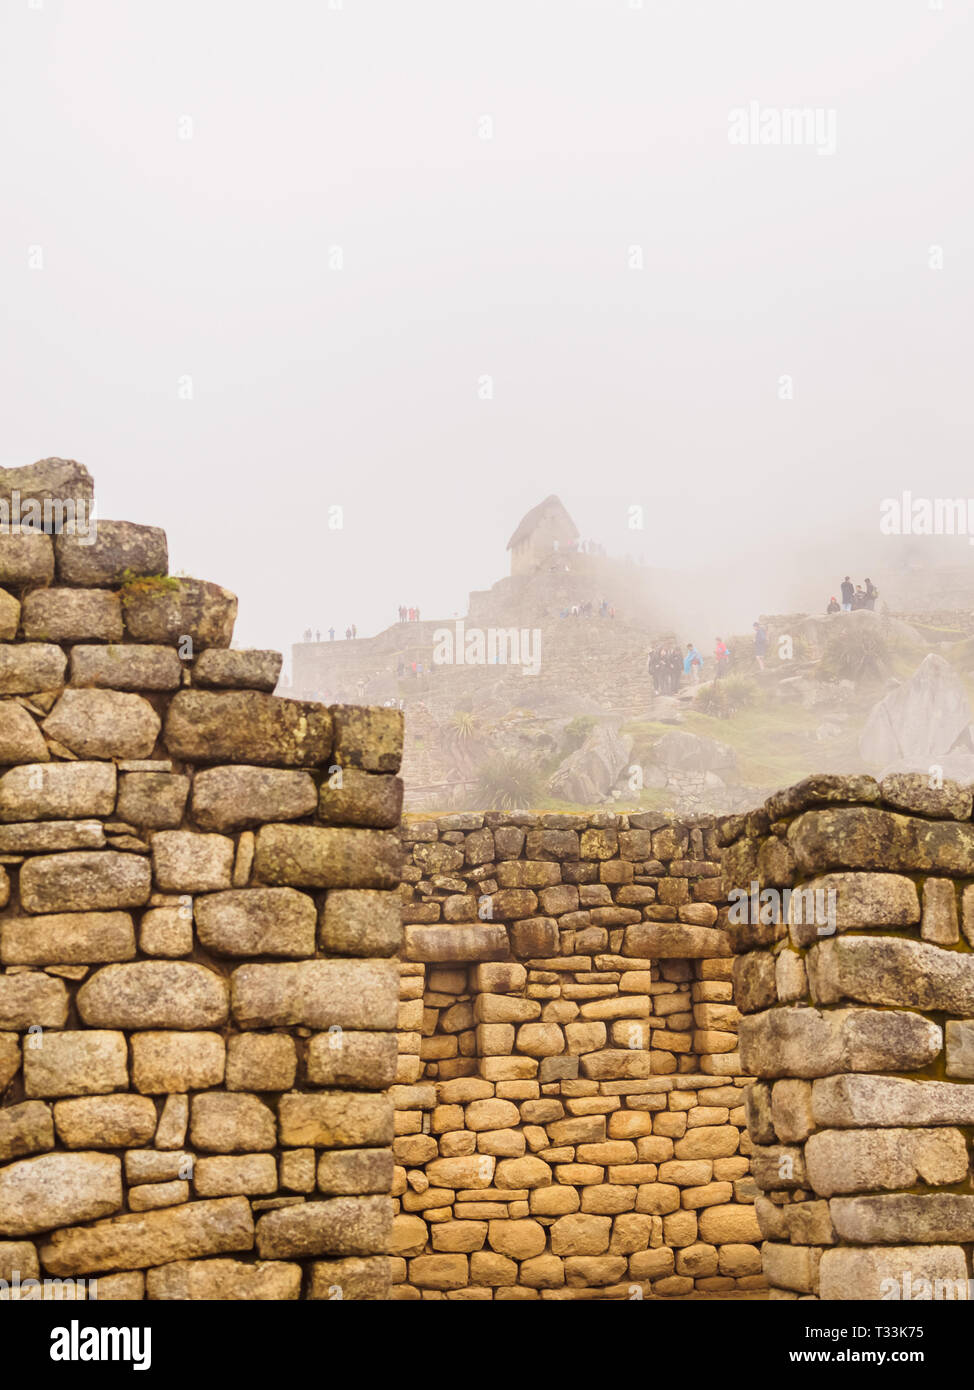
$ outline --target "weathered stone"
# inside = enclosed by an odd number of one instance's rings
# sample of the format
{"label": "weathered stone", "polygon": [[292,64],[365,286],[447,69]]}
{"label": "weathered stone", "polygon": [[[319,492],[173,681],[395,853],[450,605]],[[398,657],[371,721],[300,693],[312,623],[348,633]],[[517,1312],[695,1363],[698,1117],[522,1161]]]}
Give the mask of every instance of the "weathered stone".
{"label": "weathered stone", "polygon": [[193,947],[193,928],[192,909],[188,902],[183,907],[169,907],[151,908],[142,915],[139,932],[139,947],[142,953],[153,956],[176,957],[191,954]]}
{"label": "weathered stone", "polygon": [[20,625],[21,603],[4,589],[0,589],[0,640],[7,642],[16,639]]}
{"label": "weathered stone", "polygon": [[756,951],[737,956],[733,965],[734,998],[741,1013],[748,1014],[770,1008],[777,1000],[775,958],[766,951]]}
{"label": "weathered stone", "polygon": [[306,1026],[325,1030],[334,1025],[347,1029],[395,1029],[398,1011],[398,967],[393,960],[317,960],[291,964],[256,964],[237,967],[232,976],[232,1006],[234,1019],[241,1028]]}
{"label": "weathered stone", "polygon": [[152,752],[162,723],[149,702],[140,695],[109,689],[68,689],[63,692],[52,712],[43,722],[44,734],[57,740],[80,758],[148,758]]}
{"label": "weathered stone", "polygon": [[20,1068],[21,1062],[20,1038],[14,1033],[2,1032],[0,1036],[0,1096],[4,1092],[9,1084]]}
{"label": "weathered stone", "polygon": [[622,951],[625,956],[640,958],[661,958],[698,959],[730,956],[731,950],[725,932],[707,927],[670,923],[647,923],[635,923],[626,928]]}
{"label": "weathered stone", "polygon": [[385,891],[333,889],[327,893],[319,913],[318,944],[323,952],[345,955],[370,956],[386,956],[398,953],[402,942],[402,922],[401,899],[398,893]]}
{"label": "weathered stone", "polygon": [[[945,1029],[946,1047],[946,1075],[962,1079],[974,1079],[974,1019],[947,1020]],[[960,958],[965,961],[970,958],[965,956]]]}
{"label": "weathered stone", "polygon": [[194,1095],[191,1103],[190,1142],[193,1147],[212,1152],[257,1151],[274,1149],[276,1141],[276,1125],[273,1111],[256,1096],[213,1091]]}
{"label": "weathered stone", "polygon": [[119,793],[116,814],[119,819],[141,828],[164,829],[175,829],[181,824],[190,786],[189,778],[178,774],[147,772],[123,773],[119,780]]}
{"label": "weathered stone", "polygon": [[275,1192],[277,1188],[277,1168],[275,1157],[269,1152],[199,1158],[194,1166],[193,1185],[198,1196],[215,1197],[239,1195],[261,1195]]}
{"label": "weathered stone", "polygon": [[54,560],[51,536],[36,531],[7,529],[0,533],[0,583],[16,588],[28,585],[50,584],[54,574]]}
{"label": "weathered stone", "polygon": [[144,1031],[132,1033],[132,1084],[145,1095],[189,1092],[221,1085],[224,1079],[225,1059],[225,1044],[221,1034],[209,1032]]}
{"label": "weathered stone", "polygon": [[59,1140],[69,1149],[123,1148],[151,1143],[157,1124],[157,1116],[154,1104],[148,1097],[124,1094],[108,1096],[86,1096],[76,1099],[59,1100],[54,1106],[54,1119]]}
{"label": "weathered stone", "polygon": [[119,643],[124,635],[119,597],[110,591],[95,589],[48,588],[33,590],[24,597],[22,607],[23,636],[26,640],[63,643],[98,640]]}
{"label": "weathered stone", "polygon": [[172,756],[191,762],[221,763],[225,762],[305,768],[325,763],[331,751],[332,727],[328,710],[318,704],[300,702],[253,691],[214,692],[198,690],[182,690],[173,697],[165,720],[164,739]]}
{"label": "weathered stone", "polygon": [[400,710],[382,707],[367,707],[351,705],[335,705],[330,708],[335,730],[334,762],[343,768],[354,768],[369,772],[394,773],[399,771],[402,754],[404,731],[404,716]]}
{"label": "weathered stone", "polygon": [[223,832],[268,821],[286,821],[311,814],[317,805],[318,794],[310,774],[303,771],[242,766],[209,768],[199,772],[194,779],[192,809],[193,818],[203,830]]}
{"label": "weathered stone", "polygon": [[161,1210],[118,1217],[86,1227],[56,1230],[41,1250],[42,1263],[51,1274],[65,1276],[116,1268],[143,1268],[170,1261],[190,1259],[253,1248],[254,1230],[250,1204],[244,1196],[224,1199],[194,1202]]}
{"label": "weathered stone", "polygon": [[96,820],[29,822],[0,825],[0,853],[15,854],[96,848],[105,847],[105,836],[101,822]]}
{"label": "weathered stone", "polygon": [[113,851],[66,852],[29,859],[22,867],[20,875],[21,906],[29,913],[94,912],[143,906],[151,893],[151,875],[148,863],[133,854]]}
{"label": "weathered stone", "polygon": [[838,1072],[882,1070],[912,1071],[926,1065],[936,1057],[942,1045],[942,1028],[917,1014],[890,1010],[852,1009],[821,1012],[814,1009],[788,1006],[742,1018],[739,1029],[741,1063],[745,1074],[771,1078],[788,1076],[816,1078]]}
{"label": "weathered stone", "polygon": [[788,837],[796,856],[797,867],[806,874],[835,869],[876,870],[911,873],[924,872],[960,877],[969,872],[974,852],[974,824],[920,819],[869,807],[842,807],[803,813],[789,828]]}
{"label": "weathered stone", "polygon": [[[150,1301],[177,1300],[216,1301],[292,1301],[300,1298],[302,1272],[300,1264],[274,1261],[253,1264],[231,1259],[210,1259],[172,1262],[146,1272],[146,1296]],[[213,1164],[224,1160],[208,1159],[201,1162]]]}
{"label": "weathered stone", "polygon": [[51,1108],[39,1101],[28,1101],[0,1109],[0,1160],[6,1160],[54,1148],[54,1129]]}
{"label": "weathered stone", "polygon": [[66,1022],[69,1002],[67,991],[62,981],[43,974],[30,972],[13,975],[0,975],[0,1029],[21,1032],[36,1026],[44,1028],[62,1028]]}
{"label": "weathered stone", "polygon": [[227,1047],[226,1070],[226,1085],[228,1090],[259,1091],[282,1091],[290,1089],[294,1085],[297,1063],[295,1043],[291,1037],[280,1034],[243,1034],[229,1037]]}
{"label": "weathered stone", "polygon": [[904,1005],[919,1009],[959,1014],[974,1013],[974,955],[947,950],[921,942],[891,937],[848,936],[819,943],[808,952],[806,962],[813,1001],[828,1004],[847,999],[875,1005]]}
{"label": "weathered stone", "polygon": [[372,1090],[385,1088],[395,1081],[398,1050],[398,1039],[395,1033],[351,1031],[344,1028],[337,1033],[321,1033],[311,1039],[307,1053],[307,1073],[309,1082],[314,1085]]}
{"label": "weathered stone", "polygon": [[391,1100],[385,1095],[335,1091],[293,1092],[281,1095],[278,1113],[281,1144],[292,1147],[355,1148],[390,1145],[393,1139],[393,1108]]}
{"label": "weathered stone", "polygon": [[116,586],[140,577],[166,575],[168,571],[167,536],[162,529],[125,521],[99,520],[93,534],[72,535],[62,531],[53,542],[60,582],[73,585]]}
{"label": "weathered stone", "polygon": [[944,780],[940,787],[930,787],[931,778],[928,773],[894,773],[883,778],[880,784],[883,801],[901,810],[937,818],[964,820],[970,819],[972,811],[972,789],[950,780]]}
{"label": "weathered stone", "polygon": [[337,1197],[329,1200],[309,1202],[265,1214],[257,1222],[257,1251],[262,1259],[328,1254],[344,1256],[384,1253],[387,1248],[393,1219],[393,1203],[388,1196],[366,1196],[362,1197]]}
{"label": "weathered stone", "polygon": [[342,1149],[324,1153],[318,1158],[317,1181],[318,1190],[328,1195],[388,1194],[393,1182],[394,1166],[393,1150],[389,1148]]}
{"label": "weathered stone", "polygon": [[87,1029],[63,1032],[47,1031],[40,1039],[34,1038],[30,1042],[40,1041],[40,1046],[27,1046],[24,1051],[24,1086],[27,1095],[48,1097],[99,1094],[128,1087],[128,1056],[125,1036],[122,1032]]}
{"label": "weathered stone", "polygon": [[862,775],[844,776],[836,774],[814,774],[788,788],[775,794],[766,801],[765,810],[771,822],[788,818],[811,806],[842,802],[870,803],[880,800],[880,786],[873,777]]}
{"label": "weathered stone", "polygon": [[131,915],[125,912],[95,913],[78,912],[36,917],[10,918],[0,923],[0,959],[5,964],[56,964],[130,961],[135,954],[135,938]]}
{"label": "weathered stone", "polygon": [[967,1267],[964,1252],[960,1245],[938,1246],[907,1245],[887,1248],[840,1248],[824,1251],[819,1269],[819,1297],[824,1300],[878,1301],[892,1298],[909,1299],[933,1296],[934,1285],[938,1285],[950,1297],[967,1297]]}
{"label": "weathered stone", "polygon": [[182,665],[176,651],[169,647],[129,644],[125,645],[75,645],[71,651],[71,684],[77,687],[101,687],[124,691],[170,691],[178,689],[181,682]]}
{"label": "weathered stone", "polygon": [[67,656],[58,645],[44,643],[20,643],[0,646],[0,695],[24,695],[54,689],[63,685],[67,663]]}
{"label": "weathered stone", "polygon": [[801,1294],[814,1293],[817,1288],[819,1262],[822,1254],[820,1249],[809,1247],[769,1243],[763,1246],[762,1259],[765,1276],[773,1287],[789,1289]]}
{"label": "weathered stone", "polygon": [[836,873],[821,876],[808,881],[792,894],[789,904],[790,933],[795,946],[807,945],[833,933],[833,928],[839,932],[860,928],[883,926],[895,928],[912,925],[921,919],[916,885],[909,878],[889,873]]}
{"label": "weathered stone", "polygon": [[816,1128],[812,1112],[812,1087],[809,1081],[787,1078],[775,1082],[772,1088],[772,1122],[776,1138],[786,1144],[802,1142]]}
{"label": "weathered stone", "polygon": [[0,700],[0,766],[26,762],[45,762],[49,760],[49,752],[39,728],[27,710],[14,700]]}
{"label": "weathered stone", "polygon": [[403,958],[410,961],[495,961],[507,959],[510,952],[508,933],[501,923],[479,922],[475,924],[457,924],[446,926],[406,925],[404,932]]}
{"label": "weathered stone", "polygon": [[949,879],[926,878],[923,888],[922,936],[924,940],[941,945],[952,945],[957,943],[960,937],[955,884]]}
{"label": "weathered stone", "polygon": [[165,1150],[180,1149],[185,1143],[189,1120],[189,1102],[186,1094],[170,1094],[165,1099],[155,1138],[155,1148]]}
{"label": "weathered stone", "polygon": [[322,781],[319,795],[318,818],[326,823],[387,828],[398,826],[401,814],[403,797],[403,781],[396,776],[371,773],[352,768],[347,768],[342,771],[341,786],[335,785],[330,777]]}
{"label": "weathered stone", "polygon": [[957,1129],[890,1129],[871,1130],[825,1130],[811,1135],[805,1144],[805,1160],[808,1182],[815,1192],[825,1197],[844,1192],[861,1192],[882,1188],[912,1187],[918,1180],[931,1184],[946,1184],[961,1181],[967,1174],[967,1152],[963,1134]]}
{"label": "weathered stone", "polygon": [[207,687],[241,688],[272,692],[277,684],[282,664],[282,653],[270,650],[223,650],[213,647],[201,653],[193,667],[194,684]]}
{"label": "weathered stone", "polygon": [[12,768],[0,777],[0,822],[71,819],[111,816],[115,806],[116,788],[116,772],[113,764],[100,762],[72,762],[55,764],[33,763]]}
{"label": "weathered stone", "polygon": [[35,1245],[31,1242],[6,1242],[0,1242],[0,1278],[9,1285],[13,1283],[15,1275],[22,1281],[32,1278],[38,1278],[40,1272]]}
{"label": "weathered stone", "polygon": [[189,578],[161,579],[147,577],[124,586],[121,591],[125,629],[133,641],[175,645],[189,637],[194,650],[210,647],[229,647],[237,611],[237,599],[231,592],[217,585]]}
{"label": "weathered stone", "polygon": [[94,1153],[50,1153],[12,1163],[0,1170],[0,1236],[30,1235],[77,1221],[89,1221],[120,1209],[123,1202],[120,1161],[116,1156]]}
{"label": "weathered stone", "polygon": [[164,891],[180,893],[204,893],[231,888],[231,883],[235,845],[230,837],[212,834],[202,834],[181,830],[163,830],[152,836],[152,863],[156,885]]}
{"label": "weathered stone", "polygon": [[324,888],[398,888],[403,850],[397,835],[390,831],[271,824],[262,826],[257,832],[254,875],[258,881],[270,884]]}
{"label": "weathered stone", "polygon": [[276,956],[305,957],[314,956],[317,916],[314,900],[308,895],[289,888],[252,888],[212,894],[196,899],[195,913],[198,936],[202,945],[217,954],[233,956],[271,955]]}
{"label": "weathered stone", "polygon": [[852,1198],[833,1198],[829,1204],[831,1218],[841,1240],[859,1244],[969,1242],[974,1240],[974,1196],[943,1193],[920,1195],[898,1194],[883,1196],[860,1196]]}
{"label": "weathered stone", "polygon": [[201,965],[178,961],[142,961],[127,964],[106,966],[90,977],[78,992],[77,1005],[83,1022],[89,1027],[116,1027],[128,1029],[166,1029],[189,1030],[219,1027],[228,1020],[228,985],[223,978]]}
{"label": "weathered stone", "polygon": [[[897,1077],[855,1074],[828,1077],[814,1081],[812,1088],[812,1108],[816,1124],[822,1127],[837,1128],[854,1128],[899,1126],[974,1125],[974,1088],[927,1080],[920,1082]],[[957,1025],[947,1021],[948,1071],[950,1075],[950,1030]]]}
{"label": "weathered stone", "polygon": [[307,1297],[312,1300],[335,1300],[337,1289],[343,1301],[387,1301],[392,1297],[391,1288],[392,1284],[391,1261],[384,1256],[360,1257],[312,1262],[311,1267],[311,1280]]}

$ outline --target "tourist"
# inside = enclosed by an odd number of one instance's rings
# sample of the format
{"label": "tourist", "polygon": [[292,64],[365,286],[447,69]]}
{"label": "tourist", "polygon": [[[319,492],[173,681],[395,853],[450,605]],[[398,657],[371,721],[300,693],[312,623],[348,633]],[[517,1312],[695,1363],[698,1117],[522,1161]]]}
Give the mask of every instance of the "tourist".
{"label": "tourist", "polygon": [[683,668],[685,673],[689,674],[692,682],[697,683],[699,676],[699,672],[702,665],[702,657],[692,642],[687,644],[687,650],[683,662]]}
{"label": "tourist", "polygon": [[312,631],[310,628],[305,630],[303,637],[303,642],[310,642],[312,639]]}
{"label": "tourist", "polygon": [[848,574],[840,586],[840,590],[842,597],[842,611],[851,611],[852,607],[854,592],[854,587]]}
{"label": "tourist", "polygon": [[357,628],[353,623],[351,626],[351,635],[354,640],[357,636]]}
{"label": "tourist", "polygon": [[718,636],[715,640],[715,653],[716,673],[715,678],[720,679],[726,672],[729,662],[729,651],[722,639]]}
{"label": "tourist", "polygon": [[865,583],[865,607],[872,612],[875,608],[875,602],[879,591],[872,583],[870,578],[866,576]]}
{"label": "tourist", "polygon": [[767,629],[759,622],[757,621],[752,624],[755,633],[754,644],[754,655],[760,670],[764,670],[764,659],[767,651],[768,641]]}
{"label": "tourist", "polygon": [[831,596],[826,611],[827,614],[832,614],[840,611],[840,606],[835,596]]}
{"label": "tourist", "polygon": [[669,680],[667,684],[668,693],[677,694],[679,690],[683,664],[679,649],[675,644],[669,649],[667,663],[669,670]]}
{"label": "tourist", "polygon": [[352,636],[352,632],[350,627],[346,628],[345,636],[346,640],[350,640]]}
{"label": "tourist", "polygon": [[397,663],[397,676],[401,679],[405,673],[405,664],[402,658],[400,657]]}
{"label": "tourist", "polygon": [[858,611],[864,608],[866,604],[866,596],[865,591],[860,585],[856,585],[852,601],[852,611]]}
{"label": "tourist", "polygon": [[420,620],[420,609],[417,607],[415,610],[415,620],[418,621]]}
{"label": "tourist", "polygon": [[315,642],[320,642],[321,636],[320,630],[315,630]]}
{"label": "tourist", "polygon": [[662,691],[663,657],[662,649],[657,648],[651,651],[647,660],[647,670],[652,679],[655,694],[659,695]]}

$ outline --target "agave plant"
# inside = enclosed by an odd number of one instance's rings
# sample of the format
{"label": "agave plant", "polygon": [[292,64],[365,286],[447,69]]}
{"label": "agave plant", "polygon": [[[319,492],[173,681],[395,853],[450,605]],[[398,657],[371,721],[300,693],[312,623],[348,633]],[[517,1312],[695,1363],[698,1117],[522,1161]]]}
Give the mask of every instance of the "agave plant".
{"label": "agave plant", "polygon": [[525,809],[538,802],[543,794],[543,774],[537,763],[521,755],[508,753],[497,753],[481,764],[476,775],[478,804],[486,809],[503,811]]}
{"label": "agave plant", "polygon": [[871,625],[844,623],[831,636],[826,647],[822,663],[823,672],[835,678],[859,681],[881,678],[889,672],[891,661],[890,647],[886,635],[878,631]]}
{"label": "agave plant", "polygon": [[453,714],[450,722],[454,735],[460,740],[470,739],[474,734],[478,723],[476,715],[471,710],[459,710]]}

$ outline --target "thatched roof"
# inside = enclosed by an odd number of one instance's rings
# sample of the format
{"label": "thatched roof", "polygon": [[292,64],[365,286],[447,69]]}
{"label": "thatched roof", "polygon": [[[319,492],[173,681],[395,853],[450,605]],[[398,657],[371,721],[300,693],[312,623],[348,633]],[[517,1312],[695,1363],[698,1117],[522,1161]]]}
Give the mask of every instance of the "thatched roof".
{"label": "thatched roof", "polygon": [[569,539],[576,539],[580,534],[560,499],[553,494],[533,508],[524,516],[507,544],[507,549],[511,549],[528,538],[546,513],[554,511],[559,521],[563,523],[569,534]]}

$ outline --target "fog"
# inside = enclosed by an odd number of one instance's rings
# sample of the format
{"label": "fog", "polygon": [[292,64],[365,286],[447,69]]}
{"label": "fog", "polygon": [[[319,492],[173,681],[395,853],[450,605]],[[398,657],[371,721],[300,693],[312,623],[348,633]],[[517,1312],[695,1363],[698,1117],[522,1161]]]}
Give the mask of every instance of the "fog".
{"label": "fog", "polygon": [[[285,649],[308,626],[371,633],[390,623],[400,602],[448,617],[507,571],[506,543],[523,512],[557,492],[585,535],[660,570],[676,571],[674,620],[712,621],[697,641],[763,613],[823,607],[844,573],[899,565],[904,549],[879,533],[880,500],[906,489],[930,497],[967,495],[970,453],[972,0],[805,0],[576,0],[205,0],[5,0],[0,10],[2,466],[53,455],[81,459],[96,477],[99,514],[165,525],[173,569],[221,582],[240,595],[239,642]],[[751,108],[830,113],[835,145],[732,143],[732,113]],[[970,565],[974,549],[930,536],[922,559]]]}

